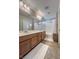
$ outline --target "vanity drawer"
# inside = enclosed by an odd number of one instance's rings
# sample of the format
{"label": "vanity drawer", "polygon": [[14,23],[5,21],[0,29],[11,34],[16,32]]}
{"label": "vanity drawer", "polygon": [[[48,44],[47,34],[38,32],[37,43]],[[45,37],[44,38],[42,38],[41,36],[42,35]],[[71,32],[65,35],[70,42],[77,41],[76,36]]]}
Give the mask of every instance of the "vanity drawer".
{"label": "vanity drawer", "polygon": [[27,35],[19,37],[19,41],[20,43],[31,38],[36,36],[36,34],[29,34],[31,35]]}
{"label": "vanity drawer", "polygon": [[37,38],[39,44],[40,40],[41,42],[42,37],[42,33],[40,33],[42,32],[38,33],[38,40]]}
{"label": "vanity drawer", "polygon": [[46,36],[46,33],[44,32],[42,32],[42,40],[44,40]]}
{"label": "vanity drawer", "polygon": [[38,37],[33,37],[31,40],[31,48],[32,48],[37,45],[38,41],[38,39],[37,41]]}
{"label": "vanity drawer", "polygon": [[26,54],[30,49],[31,47],[30,40],[27,40],[20,43],[20,55],[22,56]]}

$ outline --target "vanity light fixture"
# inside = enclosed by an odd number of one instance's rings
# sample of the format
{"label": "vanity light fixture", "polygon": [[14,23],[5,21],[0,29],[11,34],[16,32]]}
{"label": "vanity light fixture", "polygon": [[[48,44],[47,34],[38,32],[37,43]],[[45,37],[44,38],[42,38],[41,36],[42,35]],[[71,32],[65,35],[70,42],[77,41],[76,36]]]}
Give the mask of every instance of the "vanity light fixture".
{"label": "vanity light fixture", "polygon": [[44,15],[39,9],[37,12],[37,15],[43,16]]}
{"label": "vanity light fixture", "polygon": [[24,7],[24,11],[30,14],[30,7],[25,4],[22,6]]}
{"label": "vanity light fixture", "polygon": [[25,3],[23,6],[26,10],[27,7]]}
{"label": "vanity light fixture", "polygon": [[21,0],[19,3],[20,8],[26,12],[30,14],[30,7],[27,5]]}
{"label": "vanity light fixture", "polygon": [[40,21],[42,18],[42,17],[38,15],[36,16]]}
{"label": "vanity light fixture", "polygon": [[42,18],[44,15],[39,9],[36,13],[36,18],[38,18],[38,20],[42,20]]}
{"label": "vanity light fixture", "polygon": [[30,11],[30,7],[28,5],[26,9],[29,11]]}
{"label": "vanity light fixture", "polygon": [[30,7],[28,6],[25,7],[25,12],[30,13]]}

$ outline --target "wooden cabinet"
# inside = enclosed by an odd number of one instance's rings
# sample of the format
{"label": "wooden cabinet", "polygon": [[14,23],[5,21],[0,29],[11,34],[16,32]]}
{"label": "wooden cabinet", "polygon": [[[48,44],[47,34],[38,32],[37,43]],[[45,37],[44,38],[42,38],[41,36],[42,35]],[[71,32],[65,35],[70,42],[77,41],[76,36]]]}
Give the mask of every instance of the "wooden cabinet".
{"label": "wooden cabinet", "polygon": [[42,38],[42,32],[38,33],[38,44],[41,40]]}
{"label": "wooden cabinet", "polygon": [[25,55],[30,51],[38,44],[45,38],[45,32],[38,32],[40,33],[36,33],[24,36],[19,37],[19,53],[20,59],[23,59],[21,58]]}
{"label": "wooden cabinet", "polygon": [[34,36],[31,40],[31,48],[35,47],[37,44],[38,40],[37,39],[37,35],[35,38]]}
{"label": "wooden cabinet", "polygon": [[54,42],[58,42],[58,33],[53,33],[53,38]]}
{"label": "wooden cabinet", "polygon": [[42,39],[43,41],[46,36],[46,33],[44,32],[42,32]]}
{"label": "wooden cabinet", "polygon": [[20,55],[22,56],[26,54],[30,49],[31,47],[30,40],[26,40],[22,42],[21,41],[20,48]]}

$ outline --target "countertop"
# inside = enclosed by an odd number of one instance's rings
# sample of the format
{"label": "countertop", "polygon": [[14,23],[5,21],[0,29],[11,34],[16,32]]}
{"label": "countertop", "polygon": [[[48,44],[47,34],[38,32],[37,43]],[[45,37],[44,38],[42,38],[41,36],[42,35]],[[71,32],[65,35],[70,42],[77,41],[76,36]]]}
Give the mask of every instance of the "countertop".
{"label": "countertop", "polygon": [[20,31],[19,34],[19,36],[23,36],[32,34],[40,32],[44,32],[43,31],[35,30],[29,30],[31,31],[23,32],[25,31]]}

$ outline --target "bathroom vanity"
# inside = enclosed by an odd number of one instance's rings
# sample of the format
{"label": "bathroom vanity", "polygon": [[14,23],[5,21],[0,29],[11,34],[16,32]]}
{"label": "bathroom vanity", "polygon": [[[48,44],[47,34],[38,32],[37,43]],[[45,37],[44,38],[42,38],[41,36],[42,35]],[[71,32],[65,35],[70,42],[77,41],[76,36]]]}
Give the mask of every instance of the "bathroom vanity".
{"label": "bathroom vanity", "polygon": [[44,40],[45,36],[46,36],[45,31],[30,31],[28,32],[20,32],[19,35],[19,55],[20,59],[24,57],[22,56],[24,56],[28,53],[36,46],[42,41]]}

